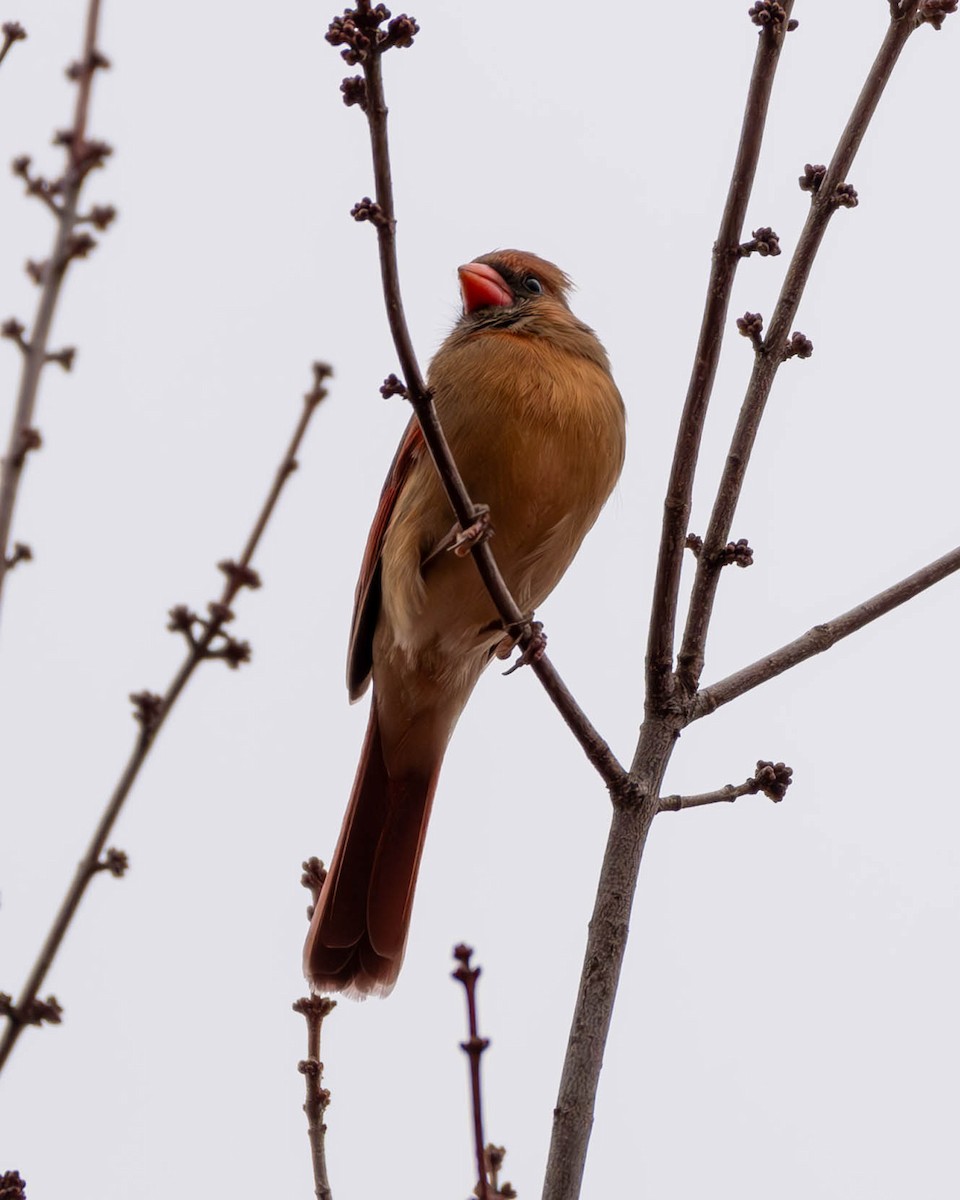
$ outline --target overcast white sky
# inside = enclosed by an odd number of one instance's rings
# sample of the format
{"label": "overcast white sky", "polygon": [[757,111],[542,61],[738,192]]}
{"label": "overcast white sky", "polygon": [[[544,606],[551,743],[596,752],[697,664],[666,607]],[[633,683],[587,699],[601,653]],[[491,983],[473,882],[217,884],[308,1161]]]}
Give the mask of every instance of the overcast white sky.
{"label": "overcast white sky", "polygon": [[[46,446],[30,460],[15,529],[37,557],[8,580],[0,632],[0,990],[16,993],[135,735],[126,694],[164,688],[182,655],[164,615],[178,601],[201,607],[220,587],[215,561],[238,552],[299,410],[312,358],[329,358],[338,373],[258,561],[266,587],[239,600],[236,633],[253,641],[254,664],[239,672],[204,666],[165,728],[114,838],[133,862],[126,880],[97,879],[48,982],[67,1011],[63,1027],[25,1033],[0,1084],[0,1169],[20,1169],[32,1199],[311,1196],[300,1077],[303,911],[300,860],[331,853],[361,742],[366,706],[348,707],[342,673],[355,574],[381,482],[407,413],[377,389],[396,364],[382,312],[374,236],[347,212],[372,187],[364,119],[339,101],[343,64],[322,39],[331,11],[315,3],[105,4],[101,47],[115,67],[97,80],[91,131],[117,148],[87,194],[122,214],[91,260],[71,271],[53,341],[80,348],[74,374],[46,373],[37,421]],[[955,763],[958,581],[952,579],[834,650],[690,729],[666,779],[669,791],[699,791],[746,778],[758,757],[787,760],[796,782],[781,806],[760,798],[658,819],[647,848],[583,1195],[725,1200],[896,1200],[956,1190],[960,889],[960,811]],[[526,247],[558,262],[580,284],[574,306],[606,342],[629,413],[629,453],[622,483],[568,577],[542,611],[554,662],[622,759],[631,754],[641,713],[640,674],[662,496],[756,38],[745,0],[618,7],[421,1],[418,44],[386,60],[407,314],[424,364],[457,315],[456,265],[500,245]],[[901,577],[957,544],[958,17],[912,38],[852,172],[861,207],[835,216],[797,323],[817,349],[780,373],[735,526],[756,550],[756,566],[724,575],[705,676],[712,681]],[[605,792],[530,674],[489,673],[456,733],[438,794],[403,975],[389,1001],[340,1005],[325,1031],[330,1167],[337,1200],[385,1195],[466,1196],[472,1186],[461,993],[448,979],[451,946],[466,939],[481,960],[488,1136],[508,1146],[508,1175],[526,1200],[538,1196],[560,1065],[609,811]],[[798,0],[747,228],[772,224],[790,252],[809,203],[795,183],[805,161],[826,161],[886,28],[887,0]],[[73,97],[61,69],[80,52],[82,0],[26,0],[2,13],[30,30],[0,69],[0,160],[25,152],[54,172],[50,132],[69,123]],[[30,318],[36,295],[20,264],[48,253],[52,221],[0,174],[0,314]],[[691,525],[701,532],[751,360],[748,344],[732,336],[721,365]],[[730,313],[770,311],[788,258],[744,263]],[[5,430],[20,362],[0,345],[0,424]]]}

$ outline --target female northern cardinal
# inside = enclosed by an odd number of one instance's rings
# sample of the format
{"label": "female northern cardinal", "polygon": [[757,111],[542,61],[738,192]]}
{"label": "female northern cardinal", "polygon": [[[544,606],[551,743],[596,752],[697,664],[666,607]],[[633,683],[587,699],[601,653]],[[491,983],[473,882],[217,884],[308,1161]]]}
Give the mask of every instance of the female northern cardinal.
{"label": "female northern cardinal", "polygon": [[[342,991],[358,996],[391,991],[402,962],[421,852],[445,748],[472,689],[494,655],[512,646],[473,562],[448,551],[453,517],[415,418],[411,421],[392,464],[367,543],[356,594],[347,671],[350,700],[360,698],[372,675],[373,695],[365,742],[344,822],[306,941],[303,968],[315,992]],[[489,506],[496,561],[520,609],[531,614],[558,583],[618,479],[624,457],[624,408],[604,350],[594,333],[571,313],[566,300],[571,281],[556,266],[529,253],[504,249],[459,268],[464,313],[432,361],[427,378],[447,438],[470,496]]]}

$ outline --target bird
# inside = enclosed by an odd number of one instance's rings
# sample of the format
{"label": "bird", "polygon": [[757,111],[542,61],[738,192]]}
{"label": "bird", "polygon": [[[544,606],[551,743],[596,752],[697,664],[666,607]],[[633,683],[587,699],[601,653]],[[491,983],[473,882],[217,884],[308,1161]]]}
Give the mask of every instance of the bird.
{"label": "bird", "polygon": [[[334,854],[317,899],[304,950],[304,973],[315,995],[338,991],[355,998],[390,993],[401,969],[428,820],[447,743],[482,672],[495,657],[508,657],[516,640],[501,621],[471,556],[467,554],[416,417],[410,421],[391,465],[368,538],[357,585],[348,654],[347,683],[351,702],[361,698],[372,679],[372,700],[360,761]],[[556,265],[528,252],[504,249],[481,256],[458,269],[463,313],[429,365],[426,385],[469,495],[488,509],[494,559],[521,612],[532,615],[562,577],[620,477],[625,451],[625,410],[604,349],[594,332],[574,315],[567,301],[572,281]]]}

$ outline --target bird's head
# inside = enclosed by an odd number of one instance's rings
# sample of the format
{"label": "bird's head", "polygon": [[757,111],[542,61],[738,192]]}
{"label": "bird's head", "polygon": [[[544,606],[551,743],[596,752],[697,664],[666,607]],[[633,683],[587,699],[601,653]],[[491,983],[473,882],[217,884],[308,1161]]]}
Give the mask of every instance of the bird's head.
{"label": "bird's head", "polygon": [[460,267],[458,272],[463,303],[464,320],[472,325],[503,327],[515,325],[536,314],[549,319],[569,315],[567,293],[571,287],[571,280],[557,266],[531,253],[514,250],[498,250],[482,256]]}
{"label": "bird's head", "polygon": [[531,253],[515,250],[496,250],[458,268],[464,312],[445,344],[454,346],[500,335],[511,335],[552,345],[566,352],[592,360],[605,370],[610,369],[606,353],[592,330],[571,312],[567,298],[573,282],[554,264]]}

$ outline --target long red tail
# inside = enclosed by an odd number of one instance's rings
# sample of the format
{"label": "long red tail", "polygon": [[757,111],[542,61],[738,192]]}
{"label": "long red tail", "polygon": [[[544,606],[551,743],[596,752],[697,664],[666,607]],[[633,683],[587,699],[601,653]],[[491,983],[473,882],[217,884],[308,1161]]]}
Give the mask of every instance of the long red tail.
{"label": "long red tail", "polygon": [[360,997],[372,994],[387,995],[396,981],[403,958],[420,859],[440,766],[439,760],[426,773],[408,773],[399,778],[390,776],[384,758],[375,695],[360,762],[339,838],[311,924],[304,951],[304,973],[316,992],[342,991]]}

